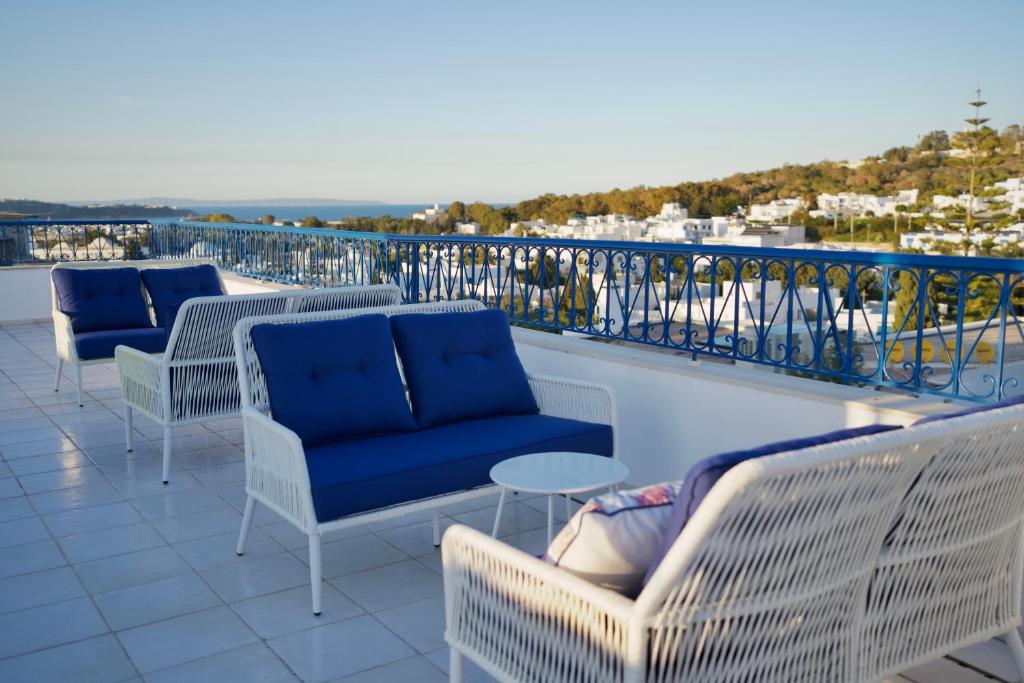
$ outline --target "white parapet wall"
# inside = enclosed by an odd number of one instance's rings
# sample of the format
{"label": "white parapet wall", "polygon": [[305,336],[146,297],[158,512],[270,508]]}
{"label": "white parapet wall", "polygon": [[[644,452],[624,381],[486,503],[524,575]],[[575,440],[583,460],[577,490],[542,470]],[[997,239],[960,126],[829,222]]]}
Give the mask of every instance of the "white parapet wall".
{"label": "white parapet wall", "polygon": [[[22,266],[0,267],[0,323],[7,323],[46,320],[51,319],[51,308],[49,282],[50,265],[28,265]],[[294,288],[290,286],[256,280],[225,273],[224,277],[225,285],[228,294],[248,294]]]}
{"label": "white parapet wall", "polygon": [[681,479],[695,462],[710,455],[846,428],[878,423],[906,425],[923,416],[953,409],[940,399],[920,398],[775,374],[751,368],[696,361],[635,346],[617,345],[523,329],[514,329],[515,342],[526,369],[531,373],[566,377],[603,384],[611,389],[617,404],[620,457],[631,469],[630,483],[639,485]]}

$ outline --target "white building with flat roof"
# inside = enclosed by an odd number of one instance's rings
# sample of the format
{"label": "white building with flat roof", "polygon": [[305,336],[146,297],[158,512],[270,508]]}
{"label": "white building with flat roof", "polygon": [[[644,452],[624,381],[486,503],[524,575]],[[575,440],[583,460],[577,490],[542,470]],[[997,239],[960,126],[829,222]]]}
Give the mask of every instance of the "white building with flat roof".
{"label": "white building with flat roof", "polygon": [[[934,195],[932,199],[932,205],[935,210],[942,210],[948,208],[961,208],[966,209],[971,202],[971,198],[969,193],[964,193],[956,197],[944,195]],[[987,210],[989,204],[979,197],[975,196],[973,202],[973,211],[976,212]]]}
{"label": "white building with flat roof", "polygon": [[421,212],[414,213],[412,216],[413,219],[425,221],[429,223],[432,223],[442,219],[446,216],[445,210],[440,209],[438,204],[436,202],[432,208],[428,208]]}
{"label": "white building with flat roof", "polygon": [[811,215],[818,217],[835,218],[837,214],[841,217],[852,216],[863,216],[870,213],[876,216],[893,215],[896,211],[896,207],[901,205],[909,207],[918,202],[919,190],[915,189],[901,190],[895,195],[883,196],[845,192],[835,194],[827,193],[821,193],[817,199],[817,210],[811,211]]}
{"label": "white building with flat roof", "polygon": [[765,204],[753,204],[749,207],[747,218],[753,222],[777,222],[788,221],[793,214],[806,207],[803,199],[798,197],[777,199]]}

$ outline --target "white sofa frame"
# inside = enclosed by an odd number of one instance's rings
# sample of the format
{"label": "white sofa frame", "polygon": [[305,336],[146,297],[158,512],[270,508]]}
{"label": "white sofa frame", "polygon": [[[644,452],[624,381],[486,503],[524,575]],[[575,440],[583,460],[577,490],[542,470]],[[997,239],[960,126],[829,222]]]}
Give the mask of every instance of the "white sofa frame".
{"label": "white sofa frame", "polygon": [[178,310],[165,351],[161,354],[150,354],[125,346],[118,346],[115,350],[124,407],[126,450],[133,451],[133,411],[139,411],[163,426],[163,483],[168,484],[172,450],[172,431],[175,426],[240,416],[241,406],[232,333],[235,325],[241,319],[253,316],[373,307],[399,304],[402,290],[393,284],[377,285],[314,289],[295,289],[257,294],[196,297],[186,300]]}
{"label": "white sofa frame", "polygon": [[[56,263],[51,269],[50,285],[52,314],[56,347],[57,363],[54,385],[54,392],[59,391],[64,363],[74,366],[78,405],[84,406],[81,366],[108,363],[114,358],[103,358],[84,360],[79,358],[70,317],[61,310],[59,300],[52,276],[53,271],[60,269],[85,269],[134,268],[141,270],[153,268],[177,268],[204,264],[217,265],[212,259],[183,259],[173,260],[154,259],[144,260],[69,261]],[[140,283],[152,324],[156,320],[148,294]],[[223,286],[223,280],[218,269],[218,275]]]}
{"label": "white sofa frame", "polygon": [[[243,404],[242,412],[244,432],[247,500],[236,551],[242,556],[253,520],[256,501],[260,502],[296,526],[308,537],[313,614],[321,614],[322,571],[320,546],[322,534],[371,522],[381,521],[416,512],[430,510],[433,514],[433,544],[440,546],[440,510],[443,506],[498,493],[498,487],[494,484],[390,506],[321,523],[316,518],[303,444],[295,433],[272,419],[265,379],[251,340],[250,329],[261,324],[292,324],[318,320],[339,319],[375,313],[389,316],[406,313],[470,312],[485,309],[484,303],[473,300],[454,300],[349,311],[247,318],[235,325],[234,339]],[[542,414],[615,426],[616,410],[611,391],[600,385],[555,378],[528,375],[529,383]],[[612,451],[617,458],[617,429]]]}
{"label": "white sofa frame", "polygon": [[589,682],[875,681],[1001,634],[1023,674],[1024,650],[1020,637],[1024,498],[1024,408],[1011,407],[749,461],[732,468],[707,495],[636,601],[597,586],[466,526],[454,525],[444,535],[443,562],[451,681],[462,681],[466,656],[499,680]]}

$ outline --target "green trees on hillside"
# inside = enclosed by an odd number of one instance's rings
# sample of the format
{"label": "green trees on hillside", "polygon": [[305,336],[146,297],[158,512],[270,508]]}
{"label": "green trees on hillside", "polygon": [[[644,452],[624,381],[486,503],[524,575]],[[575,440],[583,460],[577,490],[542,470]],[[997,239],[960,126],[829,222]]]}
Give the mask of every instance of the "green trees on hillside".
{"label": "green trees on hillside", "polygon": [[193,220],[201,222],[220,223],[235,223],[239,222],[237,218],[230,214],[221,212],[218,212],[194,218]]}

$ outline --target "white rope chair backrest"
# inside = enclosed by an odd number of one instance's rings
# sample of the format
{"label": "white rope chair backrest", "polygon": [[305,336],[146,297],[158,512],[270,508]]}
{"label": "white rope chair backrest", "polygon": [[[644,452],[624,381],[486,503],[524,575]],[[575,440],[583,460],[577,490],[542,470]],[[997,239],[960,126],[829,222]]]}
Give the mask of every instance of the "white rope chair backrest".
{"label": "white rope chair backrest", "polygon": [[398,287],[388,284],[316,289],[297,289],[245,295],[228,295],[192,298],[184,302],[178,312],[167,346],[168,355],[177,365],[192,360],[234,360],[233,328],[242,318],[314,311],[327,311],[396,305],[400,303],[401,291]]}
{"label": "white rope chair backrest", "polygon": [[1021,623],[1022,540],[1024,513],[1024,406],[1013,406],[910,428],[910,434],[942,430],[950,437],[921,473],[897,512],[895,524],[887,535],[871,587],[864,637],[863,674],[868,679],[880,678],[933,659],[953,649],[950,644],[979,642],[1003,633]]}
{"label": "white rope chair backrest", "polygon": [[941,437],[924,438],[899,430],[744,462],[727,472],[699,506],[637,600],[630,633],[629,667],[635,680],[725,682],[756,681],[854,681],[858,636],[865,609],[867,587],[881,545],[896,509],[929,456],[940,448]]}
{"label": "white rope chair backrest", "polygon": [[304,308],[320,308],[324,310],[350,309],[393,304],[400,300],[401,291],[393,284],[309,290],[301,289],[246,295],[225,295],[193,298],[185,301],[178,310],[165,353],[166,363],[169,367],[170,403],[174,419],[184,420],[219,414],[235,414],[241,407],[232,333],[236,323],[246,317],[277,315]]}
{"label": "white rope chair backrest", "polygon": [[469,312],[482,310],[487,307],[480,301],[470,299],[433,302],[429,303],[401,305],[334,311],[318,311],[303,313],[244,318],[236,324],[233,336],[239,383],[243,407],[249,407],[267,413],[269,408],[269,399],[264,375],[251,340],[250,329],[261,324],[292,324],[317,321],[343,319],[362,315],[381,314],[388,316],[411,313]]}

